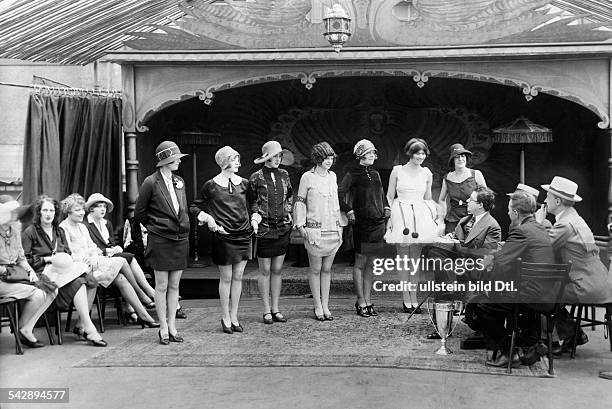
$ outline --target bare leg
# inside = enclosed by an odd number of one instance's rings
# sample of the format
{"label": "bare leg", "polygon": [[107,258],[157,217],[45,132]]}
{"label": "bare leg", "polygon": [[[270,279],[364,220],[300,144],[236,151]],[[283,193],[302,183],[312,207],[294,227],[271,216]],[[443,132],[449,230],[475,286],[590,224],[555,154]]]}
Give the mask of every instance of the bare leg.
{"label": "bare leg", "polygon": [[230,327],[231,323],[230,316],[230,310],[229,306],[230,298],[230,292],[232,281],[232,265],[219,265],[218,267],[220,272],[219,289],[219,293],[221,305],[222,318],[226,326]]}
{"label": "bare leg", "polygon": [[137,262],[136,258],[133,258],[131,264],[130,262],[130,267],[136,281],[139,287],[142,288],[149,298],[154,298],[155,294],[154,288],[150,285],[146,278],[145,274],[141,267]]}
{"label": "bare leg", "polygon": [[321,302],[321,278],[322,258],[308,253],[309,263],[310,268],[309,277],[309,283],[311,291],[313,298],[315,312],[316,316],[323,315],[323,310]]}
{"label": "bare leg", "polygon": [[155,302],[156,310],[158,317],[160,325],[160,332],[162,335],[162,337],[168,333],[167,310],[167,292],[169,277],[169,271],[162,271],[154,270],[155,278]]}
{"label": "bare leg", "polygon": [[258,278],[258,286],[259,290],[264,306],[264,314],[269,313],[270,311],[270,278],[271,262],[271,258],[262,258],[261,256],[258,260],[260,276]]}
{"label": "bare leg", "polygon": [[101,340],[102,338],[99,334],[89,315],[88,292],[85,286],[83,284],[75,294],[73,298],[73,303],[76,310],[79,316],[79,321],[77,325],[78,327],[84,329],[82,330],[88,334],[89,339],[94,340]]}
{"label": "bare leg", "polygon": [[119,274],[113,282],[119,289],[122,295],[125,299],[135,310],[137,314],[142,320],[150,322],[154,321],[152,317],[148,313],[138,298],[134,289],[131,285],[127,280],[125,276]]}
{"label": "bare leg", "polygon": [[321,300],[323,312],[325,316],[331,316],[331,312],[329,310],[329,299],[331,280],[331,268],[334,260],[335,254],[334,255],[323,257],[322,261],[321,274]]}
{"label": "bare leg", "polygon": [[272,258],[271,267],[271,276],[270,283],[271,295],[272,307],[271,312],[279,312],[279,303],[281,291],[282,283],[282,278],[281,273],[284,261],[285,255],[281,255]]}
{"label": "bare leg", "polygon": [[239,325],[238,316],[237,317],[238,311],[242,288],[242,280],[243,272],[248,261],[244,260],[240,262],[232,265],[232,279],[231,284],[230,307],[231,305],[230,314],[230,318],[231,322],[235,325]]}
{"label": "bare leg", "polygon": [[365,267],[363,271],[363,291],[365,303],[367,305],[372,305],[371,298],[372,287],[373,277],[373,262],[371,257],[366,258]]}
{"label": "bare leg", "polygon": [[366,263],[367,257],[359,253],[355,253],[355,260],[353,270],[353,279],[355,291],[355,295],[357,296],[357,304],[362,307],[365,307],[367,303],[365,299],[364,292],[363,280],[364,268]]}
{"label": "bare leg", "polygon": [[176,335],[177,333],[175,321],[176,321],[176,309],[178,304],[179,286],[180,279],[182,274],[182,270],[176,270],[174,271],[170,271],[168,277],[167,298],[167,312],[168,328],[169,334]]}
{"label": "bare leg", "polygon": [[[403,268],[399,270],[399,277],[401,283],[409,283],[411,280],[410,272]],[[411,297],[411,292],[407,290],[402,292],[402,296],[404,305],[416,307],[417,304],[413,304]],[[405,256],[410,257],[410,251],[408,247],[404,246],[398,246],[397,248],[398,256],[403,257]]]}
{"label": "bare leg", "polygon": [[133,288],[138,297],[142,302],[149,303],[151,302],[151,300],[138,284],[129,265],[125,259],[121,258],[116,258],[123,261],[120,273],[126,278],[129,283]]}
{"label": "bare leg", "polygon": [[[35,324],[53,301],[56,295],[48,294],[38,288],[32,295],[25,299],[25,303],[23,307],[19,322],[19,332],[24,336],[31,341],[35,341],[35,338],[33,334],[33,329]],[[28,284],[20,284],[24,286]]]}

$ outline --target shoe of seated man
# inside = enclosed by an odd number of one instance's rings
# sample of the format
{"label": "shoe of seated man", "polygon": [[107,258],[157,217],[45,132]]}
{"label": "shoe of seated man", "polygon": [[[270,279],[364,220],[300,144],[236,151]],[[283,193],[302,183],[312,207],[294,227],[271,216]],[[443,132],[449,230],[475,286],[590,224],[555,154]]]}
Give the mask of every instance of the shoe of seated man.
{"label": "shoe of seated man", "polygon": [[176,319],[186,319],[187,317],[186,313],[184,311],[181,306],[176,312]]}

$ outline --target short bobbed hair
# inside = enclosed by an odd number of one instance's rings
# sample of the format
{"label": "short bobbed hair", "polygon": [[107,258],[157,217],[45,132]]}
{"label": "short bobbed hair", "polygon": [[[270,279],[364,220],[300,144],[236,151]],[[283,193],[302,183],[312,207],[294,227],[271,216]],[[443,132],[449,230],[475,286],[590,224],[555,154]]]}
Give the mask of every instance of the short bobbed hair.
{"label": "short bobbed hair", "polygon": [[47,202],[52,204],[55,210],[55,214],[52,223],[53,226],[57,226],[59,224],[60,212],[59,204],[57,200],[49,196],[45,195],[41,195],[34,204],[33,213],[32,223],[37,226],[40,225],[41,209],[44,203]]}
{"label": "short bobbed hair", "polygon": [[483,205],[484,210],[490,212],[495,208],[495,194],[492,190],[488,188],[483,186],[479,186],[475,191],[477,194],[477,201]]}
{"label": "short bobbed hair", "polygon": [[422,150],[425,152],[426,156],[430,156],[430,151],[428,145],[426,141],[420,138],[412,138],[404,145],[404,151],[410,159],[416,153]]}
{"label": "short bobbed hair", "polygon": [[512,210],[516,210],[520,216],[524,216],[532,214],[536,211],[537,207],[537,203],[534,197],[530,194],[522,191],[518,191],[513,193],[510,197],[510,206]]}
{"label": "short bobbed hair", "polygon": [[86,202],[82,195],[77,193],[73,193],[61,201],[61,210],[65,218],[77,207],[80,206],[84,208]]}
{"label": "short bobbed hair", "polygon": [[316,165],[320,165],[327,157],[333,156],[333,163],[335,164],[337,156],[330,144],[326,142],[322,142],[317,144],[312,147],[311,156],[312,162]]}

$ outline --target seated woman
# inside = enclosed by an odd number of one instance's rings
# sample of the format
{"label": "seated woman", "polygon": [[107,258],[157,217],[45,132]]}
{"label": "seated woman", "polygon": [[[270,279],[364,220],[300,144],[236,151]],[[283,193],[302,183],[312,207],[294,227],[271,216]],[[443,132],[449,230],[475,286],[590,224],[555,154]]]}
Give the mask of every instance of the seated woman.
{"label": "seated woman", "polygon": [[67,242],[74,260],[84,262],[90,266],[98,284],[106,288],[112,283],[116,285],[125,299],[135,310],[138,316],[137,322],[143,327],[158,328],[160,324],[154,321],[140,301],[135,291],[136,282],[127,262],[123,257],[109,258],[102,256],[101,252],[90,237],[87,227],[83,224],[85,199],[79,194],[71,194],[61,202],[62,211],[67,217],[58,225],[65,230]]}
{"label": "seated woman", "polygon": [[90,195],[85,205],[85,211],[88,213],[85,224],[93,241],[106,256],[119,257],[124,258],[128,264],[137,285],[130,281],[143,304],[148,309],[155,308],[155,303],[150,299],[155,297],[155,291],[147,281],[144,272],[136,259],[134,254],[123,251],[122,247],[118,245],[115,237],[112,223],[103,217],[108,213],[112,212],[114,207],[111,201],[98,192]]}
{"label": "seated woman", "polygon": [[[12,298],[25,301],[18,323],[20,340],[23,344],[31,348],[37,348],[45,346],[34,337],[33,330],[35,324],[55,298],[55,293],[47,293],[34,285],[38,278],[25,257],[21,242],[20,231],[20,225],[16,222],[17,216],[16,211],[19,207],[19,203],[9,199],[13,199],[3,195],[0,199],[0,243],[0,298]],[[8,282],[8,270],[14,267],[25,269],[29,274],[29,283]]]}
{"label": "seated woman", "polygon": [[[39,276],[48,270],[54,260],[55,255],[70,253],[64,232],[59,227],[59,206],[57,201],[47,196],[42,196],[34,203],[33,222],[22,234],[22,245],[28,262]],[[73,303],[79,317],[73,332],[78,336],[83,336],[95,346],[104,347],[108,345],[99,334],[89,315],[90,310],[95,296],[97,284],[94,279],[88,280],[85,273],[88,268],[86,264],[82,264],[81,274],[75,273],[76,277],[66,282],[55,282],[60,286],[56,302],[57,308],[65,310]],[[71,274],[72,270],[78,270],[79,266],[72,263],[66,263],[65,270],[58,271],[63,274]],[[59,257],[57,257],[54,267],[58,265]]]}

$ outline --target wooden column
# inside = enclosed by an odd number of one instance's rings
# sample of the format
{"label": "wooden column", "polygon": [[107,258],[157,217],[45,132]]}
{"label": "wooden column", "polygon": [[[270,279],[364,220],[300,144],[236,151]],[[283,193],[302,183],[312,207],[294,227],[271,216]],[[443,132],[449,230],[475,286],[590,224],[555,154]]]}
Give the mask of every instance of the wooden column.
{"label": "wooden column", "polygon": [[135,204],[138,194],[138,178],[139,162],[137,158],[136,133],[136,105],[134,81],[134,69],[132,65],[124,65],[122,68],[122,88],[124,97],[123,102],[123,126],[125,154],[126,186],[128,217],[132,217],[133,215]]}

